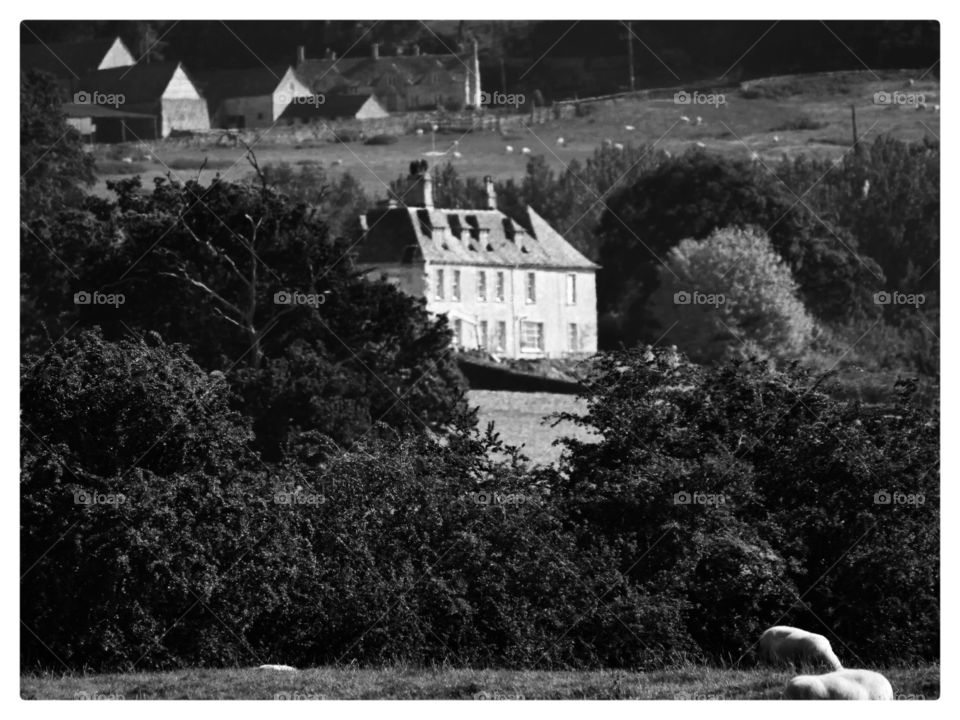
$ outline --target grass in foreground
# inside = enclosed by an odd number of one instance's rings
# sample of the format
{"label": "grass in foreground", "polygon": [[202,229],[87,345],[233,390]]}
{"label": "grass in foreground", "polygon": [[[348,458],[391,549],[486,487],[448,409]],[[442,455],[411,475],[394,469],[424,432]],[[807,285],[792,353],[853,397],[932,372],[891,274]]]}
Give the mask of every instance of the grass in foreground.
{"label": "grass in foreground", "polygon": [[[568,671],[487,670],[391,667],[376,669],[323,667],[292,672],[264,671],[256,669],[187,669],[178,671],[91,675],[22,675],[21,680],[22,699],[211,699],[328,700],[343,699],[448,699],[505,700],[538,699],[568,700],[583,699],[712,700],[777,699],[792,672],[766,669],[736,670],[693,666],[685,668],[646,672],[614,670]],[[940,676],[939,664],[910,667],[887,668],[882,670],[892,683],[897,699],[932,700],[939,698]]]}

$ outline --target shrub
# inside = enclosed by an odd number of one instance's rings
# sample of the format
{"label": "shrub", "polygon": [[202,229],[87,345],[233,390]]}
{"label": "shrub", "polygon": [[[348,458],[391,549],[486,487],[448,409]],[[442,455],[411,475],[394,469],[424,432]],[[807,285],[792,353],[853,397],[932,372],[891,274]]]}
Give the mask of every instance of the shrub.
{"label": "shrub", "polygon": [[397,143],[399,139],[397,136],[388,134],[377,134],[364,140],[364,145],[389,145]]}
{"label": "shrub", "polygon": [[837,638],[840,657],[867,663],[937,658],[939,649],[939,479],[939,419],[914,400],[912,383],[899,383],[895,401],[872,409],[830,398],[828,377],[815,378],[796,366],[782,372],[766,362],[727,362],[708,369],[688,362],[675,352],[646,349],[599,357],[587,386],[588,411],[578,421],[601,436],[599,444],[566,439],[567,461],[557,472],[558,493],[583,547],[607,546],[618,559],[618,568],[635,583],[661,583],[663,601],[683,607],[686,630],[707,656],[737,659],[750,648],[765,625],[794,624]]}
{"label": "shrub", "polygon": [[788,268],[773,250],[767,237],[754,230],[725,229],[717,231],[704,241],[685,240],[669,252],[661,272],[659,287],[651,299],[651,311],[665,337],[696,361],[717,360],[727,351],[748,342],[768,354],[783,357],[797,357],[811,341],[814,324],[797,296],[797,287]]}

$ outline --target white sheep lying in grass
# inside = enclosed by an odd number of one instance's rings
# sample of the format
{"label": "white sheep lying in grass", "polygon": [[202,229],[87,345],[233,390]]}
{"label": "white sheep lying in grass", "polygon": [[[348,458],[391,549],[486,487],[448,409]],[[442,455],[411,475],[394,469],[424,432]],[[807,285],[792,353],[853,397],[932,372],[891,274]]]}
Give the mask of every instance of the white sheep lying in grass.
{"label": "white sheep lying in grass", "polygon": [[296,668],[288,665],[278,664],[263,664],[257,668],[261,670],[266,670],[286,672],[296,672]]}
{"label": "white sheep lying in grass", "polygon": [[783,694],[783,699],[810,700],[893,700],[893,691],[890,683],[882,674],[873,671],[856,669],[843,669],[820,675],[803,675],[792,678],[787,684]]}
{"label": "white sheep lying in grass", "polygon": [[793,627],[785,626],[776,626],[768,629],[762,634],[759,644],[759,654],[762,661],[772,665],[797,663],[812,665],[821,663],[829,665],[834,670],[842,670],[842,665],[832,649],[830,642],[826,637]]}

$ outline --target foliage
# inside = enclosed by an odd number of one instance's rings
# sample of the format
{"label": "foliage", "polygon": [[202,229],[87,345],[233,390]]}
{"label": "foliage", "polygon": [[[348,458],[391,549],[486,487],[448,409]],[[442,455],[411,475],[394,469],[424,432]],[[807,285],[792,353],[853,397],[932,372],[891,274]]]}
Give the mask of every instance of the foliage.
{"label": "foliage", "polygon": [[692,358],[699,361],[716,360],[745,343],[769,355],[791,358],[799,356],[807,347],[812,337],[813,323],[797,296],[797,288],[789,270],[773,250],[768,239],[757,230],[724,229],[715,232],[704,241],[684,240],[669,252],[661,269],[659,286],[650,301],[652,314],[659,323],[659,332]]}
{"label": "foliage", "polygon": [[346,662],[455,662],[462,665],[640,665],[665,662],[676,649],[677,610],[648,587],[642,592],[626,582],[600,553],[580,553],[551,502],[549,489],[524,472],[518,456],[493,434],[480,435],[465,417],[444,445],[422,433],[402,436],[381,425],[351,451],[337,451],[320,432],[304,437],[281,465],[266,464],[246,448],[251,435],[245,420],[230,410],[228,387],[218,372],[206,374],[177,346],[167,346],[155,337],[111,343],[95,332],[85,332],[26,364],[23,372],[22,503],[24,557],[22,658],[25,665],[118,668],[250,663],[261,658],[279,658],[300,666]]}
{"label": "foliage", "polygon": [[913,400],[913,383],[900,383],[897,401],[876,409],[830,399],[827,377],[814,378],[796,366],[781,372],[766,362],[727,362],[705,369],[672,352],[640,349],[601,357],[587,390],[588,412],[578,421],[603,435],[597,445],[568,439],[568,462],[559,472],[564,505],[582,545],[611,547],[634,582],[660,581],[663,589],[687,602],[686,627],[704,651],[736,659],[747,653],[764,627],[783,622],[825,633],[845,662],[863,664],[937,657],[939,642],[939,533],[939,417]]}
{"label": "foliage", "polygon": [[646,302],[659,284],[659,268],[668,252],[684,238],[703,239],[719,228],[756,226],[767,231],[776,252],[790,265],[801,292],[803,302],[817,318],[829,320],[856,317],[877,312],[871,297],[883,277],[878,267],[869,258],[856,255],[856,243],[820,221],[765,168],[745,161],[729,159],[697,150],[664,161],[612,197],[599,227],[604,240],[601,251],[600,308],[623,313],[624,335],[631,340],[650,336],[645,320]]}
{"label": "foliage", "polygon": [[886,277],[887,284],[876,288],[912,293],[939,290],[940,226],[940,142],[908,143],[882,136],[870,143],[860,143],[857,152],[846,155],[840,166],[803,157],[785,161],[776,173],[826,221],[849,232],[856,240],[859,251],[876,261]]}
{"label": "foliage", "polygon": [[[185,343],[192,357],[206,370],[220,369],[238,389],[238,408],[252,416],[255,407],[270,410],[256,419],[258,449],[276,459],[288,433],[320,426],[331,428],[337,441],[346,442],[379,419],[401,429],[415,426],[441,430],[462,403],[462,379],[448,351],[449,333],[444,318],[430,318],[421,303],[385,283],[368,281],[352,268],[347,240],[331,238],[320,208],[297,203],[272,188],[265,176],[263,185],[236,185],[216,179],[209,185],[159,180],[151,194],[141,194],[138,177],[115,184],[116,202],[89,200],[86,211],[59,216],[52,247],[58,258],[38,254],[27,266],[31,281],[30,295],[62,333],[75,322],[101,325],[109,337],[123,336],[131,329],[158,332],[167,340]],[[71,296],[81,290],[123,295],[122,304],[73,305]],[[284,367],[295,355],[299,372],[312,373],[289,377]],[[300,411],[284,416],[277,403],[280,396]],[[360,395],[368,406],[357,415],[349,399]],[[57,273],[44,275],[52,265]]]}
{"label": "foliage", "polygon": [[55,81],[46,75],[29,70],[20,76],[20,185],[21,219],[27,220],[49,213],[66,205],[76,204],[82,197],[82,188],[94,182],[92,157],[83,152],[80,136],[66,121],[60,110],[63,99]]}

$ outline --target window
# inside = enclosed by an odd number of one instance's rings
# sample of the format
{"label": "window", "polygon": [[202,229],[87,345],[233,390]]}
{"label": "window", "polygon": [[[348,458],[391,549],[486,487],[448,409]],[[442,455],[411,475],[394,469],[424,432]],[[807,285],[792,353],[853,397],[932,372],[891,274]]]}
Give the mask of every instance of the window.
{"label": "window", "polygon": [[482,270],[478,272],[478,277],[477,294],[479,302],[487,302],[487,291],[486,272]]}
{"label": "window", "polygon": [[484,320],[479,322],[479,331],[478,344],[481,349],[488,349],[488,321]]}
{"label": "window", "polygon": [[495,297],[497,302],[503,303],[505,299],[505,275],[503,271],[498,271],[496,277]]}
{"label": "window", "polygon": [[494,340],[494,350],[497,352],[504,352],[506,348],[506,321],[497,321],[496,326],[496,332]]}
{"label": "window", "polygon": [[458,347],[462,346],[463,323],[461,319],[454,319],[453,326],[453,341],[454,345]]}
{"label": "window", "polygon": [[570,323],[568,326],[568,351],[577,352],[580,350],[579,342],[578,327],[576,323]]}
{"label": "window", "polygon": [[543,323],[523,321],[521,327],[520,347],[521,351],[542,351],[544,347],[544,342]]}
{"label": "window", "polygon": [[443,300],[445,291],[444,289],[445,281],[443,268],[436,271],[436,278],[435,299],[439,300]]}
{"label": "window", "polygon": [[536,303],[536,276],[535,272],[528,272],[526,280],[526,300],[527,304],[532,304]]}
{"label": "window", "polygon": [[461,270],[453,270],[453,278],[452,297],[453,301],[460,301],[461,297]]}
{"label": "window", "polygon": [[576,305],[577,299],[576,274],[571,273],[566,276],[566,301],[567,305]]}

